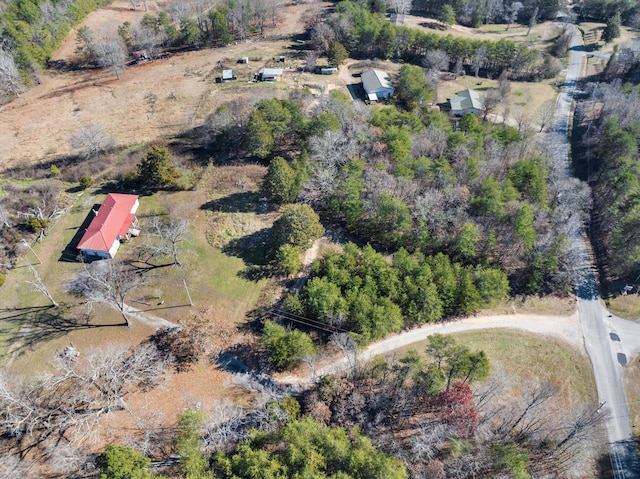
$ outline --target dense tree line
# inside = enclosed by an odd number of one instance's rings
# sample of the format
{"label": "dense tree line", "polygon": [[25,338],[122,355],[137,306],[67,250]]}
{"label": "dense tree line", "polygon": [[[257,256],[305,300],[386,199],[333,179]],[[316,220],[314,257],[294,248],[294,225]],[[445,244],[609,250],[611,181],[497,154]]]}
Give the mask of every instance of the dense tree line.
{"label": "dense tree line", "polygon": [[588,18],[603,21],[607,21],[613,18],[617,14],[628,25],[637,27],[640,19],[640,6],[636,0],[584,0],[575,6],[576,13],[583,18]]}
{"label": "dense tree line", "polygon": [[[222,47],[236,39],[246,39],[249,35],[262,34],[267,25],[275,25],[278,9],[282,4],[281,0],[244,0],[237,2],[221,2],[213,6],[206,0],[198,0],[190,2],[174,2],[167,5],[166,10],[155,14],[146,12],[139,23],[126,22],[112,30],[92,31],[85,27],[78,31],[79,51],[84,54],[84,61],[92,65],[113,67],[116,73],[129,59],[129,52],[144,49],[151,58],[155,58],[164,48],[196,48],[204,46]],[[36,0],[10,1],[0,14],[0,89],[9,99],[23,90],[27,79],[46,66],[52,54],[65,38],[69,31],[89,13],[110,3],[110,0],[70,0],[66,1]],[[136,9],[141,5],[131,0],[131,8]]]}
{"label": "dense tree line", "polygon": [[354,332],[359,343],[364,344],[383,337],[406,326],[437,321],[446,316],[474,313],[478,308],[504,299],[510,290],[506,275],[501,270],[479,266],[463,266],[441,253],[431,257],[426,257],[418,252],[412,255],[402,248],[393,257],[392,264],[388,264],[384,257],[370,246],[360,249],[352,243],[345,245],[344,253],[330,252],[320,261],[313,264],[311,277],[300,295],[290,296],[286,301],[287,308],[292,312],[333,325],[339,326]]}
{"label": "dense tree line", "polygon": [[[574,164],[579,172],[590,179],[593,185],[594,204],[592,238],[599,251],[609,279],[624,278],[631,280],[636,278],[640,261],[640,241],[638,237],[638,222],[640,166],[640,156],[638,150],[640,120],[637,114],[639,103],[637,89],[625,90],[618,83],[608,84],[602,83],[592,90],[593,95],[590,100],[581,103],[576,117],[582,119],[581,144],[586,156],[574,158]],[[596,112],[600,114],[596,117],[592,116]]]}
{"label": "dense tree line", "polygon": [[[379,356],[366,363],[353,362],[344,374],[326,376],[296,399],[289,397],[268,400],[263,406],[242,411],[222,406],[210,417],[203,411],[187,410],[179,416],[171,449],[179,462],[163,471],[173,477],[212,478],[295,477],[375,478],[436,477],[526,477],[538,475],[568,476],[577,466],[583,473],[592,441],[597,440],[603,417],[591,404],[569,412],[556,400],[557,387],[548,383],[526,382],[518,399],[499,401],[503,386],[499,381],[487,381],[490,365],[484,351],[472,351],[449,336],[431,335],[423,355],[412,349],[398,358],[386,359]],[[95,461],[104,477],[164,477],[151,475],[148,459],[131,447],[110,445]]]}
{"label": "dense tree line", "polygon": [[497,78],[505,70],[510,71],[511,77],[527,80],[547,78],[549,74],[538,50],[528,48],[525,44],[503,39],[495,41],[467,39],[458,36],[424,32],[411,28],[392,25],[383,13],[370,11],[369,5],[362,2],[344,1],[337,4],[334,12],[329,15],[320,23],[316,22],[311,28],[311,42],[318,51],[326,53],[334,42],[338,42],[344,46],[351,56],[368,58],[375,57],[385,59],[396,57],[417,64],[423,63],[428,52],[442,50],[449,56],[449,62],[444,69],[449,70],[449,64],[466,65],[470,70],[474,63],[480,64],[486,73]]}
{"label": "dense tree line", "polygon": [[[342,223],[356,236],[380,249],[397,250],[400,246],[432,256],[440,252],[465,265],[482,264],[502,269],[509,275],[513,290],[521,292],[546,291],[557,286],[568,288],[571,280],[562,273],[569,259],[569,245],[565,245],[566,228],[574,228],[575,222],[564,221],[566,215],[581,219],[589,203],[579,203],[584,194],[581,184],[558,184],[554,164],[544,152],[536,152],[527,134],[510,127],[481,122],[469,114],[453,126],[444,115],[425,108],[408,112],[392,107],[374,109],[368,122],[343,117],[343,126],[340,132],[329,132],[310,139],[309,178],[304,184],[301,196],[328,218]],[[564,188],[566,193],[557,195]]]}
{"label": "dense tree line", "polygon": [[[490,363],[483,351],[472,351],[449,336],[431,335],[423,356],[414,350],[392,359],[377,357],[366,363],[356,362],[355,350],[346,351],[353,360],[344,374],[326,376],[295,400],[272,388],[264,398],[256,396],[257,405],[246,408],[228,403],[215,404],[213,408],[186,409],[172,426],[150,422],[134,413],[137,425],[121,438],[126,445],[112,444],[96,457],[81,448],[88,434],[95,433],[95,422],[110,412],[125,410],[128,394],[160,383],[167,357],[151,345],[83,354],[69,347],[54,360],[52,372],[29,381],[19,381],[7,373],[0,378],[2,442],[6,452],[0,465],[3,477],[29,477],[34,471],[26,453],[23,460],[10,461],[20,452],[37,452],[36,457],[46,460],[47,473],[84,478],[87,464],[94,463],[103,479],[186,477],[194,479],[271,477],[286,478],[308,477],[363,478],[451,477],[491,477],[506,473],[514,476],[564,474],[575,466],[584,468],[584,451],[589,450],[604,417],[591,405],[569,413],[555,402],[556,386],[527,382],[517,400],[497,401],[501,393],[500,381],[484,382],[489,374]],[[157,461],[151,470],[151,458]]]}
{"label": "dense tree line", "polygon": [[[8,1],[5,7],[0,14],[0,50],[10,53],[10,57],[5,58],[6,62],[12,61],[17,67],[28,74],[32,74],[44,67],[52,54],[65,38],[71,28],[92,11],[111,2],[107,0],[72,0],[60,2],[47,0]],[[8,78],[0,73],[0,86],[9,85]],[[18,93],[13,87],[11,93]]]}
{"label": "dense tree line", "polygon": [[444,2],[433,0],[413,0],[413,10],[424,12],[433,17],[443,20],[447,19],[447,14],[460,24],[476,27],[482,24],[493,23],[501,23],[508,24],[517,22],[526,25],[532,22],[536,23],[540,21],[553,20],[562,4],[557,0],[545,0],[541,1],[527,0],[518,1],[508,0],[457,0]]}

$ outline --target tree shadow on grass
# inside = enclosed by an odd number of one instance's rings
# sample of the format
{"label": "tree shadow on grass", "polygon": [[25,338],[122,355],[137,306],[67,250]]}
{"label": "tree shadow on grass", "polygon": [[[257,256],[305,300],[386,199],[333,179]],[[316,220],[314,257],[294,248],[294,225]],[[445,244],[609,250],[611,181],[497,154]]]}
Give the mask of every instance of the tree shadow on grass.
{"label": "tree shadow on grass", "polygon": [[253,233],[230,241],[222,250],[226,254],[241,258],[248,267],[238,273],[239,276],[250,281],[257,281],[272,276],[272,268],[271,264],[273,257],[273,252],[271,234],[271,228],[264,228]]}
{"label": "tree shadow on grass", "polygon": [[209,201],[201,206],[200,209],[204,210],[229,213],[249,213],[264,214],[268,212],[268,205],[264,206],[262,205],[267,202],[260,201],[261,196],[259,192],[251,191],[245,191],[230,194],[224,197]]}
{"label": "tree shadow on grass", "polygon": [[57,307],[45,306],[15,309],[11,308],[0,309],[0,329],[17,330],[15,334],[0,335],[0,348],[18,355],[30,350],[34,350],[38,344],[62,337],[71,331],[124,325],[124,323],[101,325],[91,324],[88,316],[77,314],[77,309],[64,304]]}

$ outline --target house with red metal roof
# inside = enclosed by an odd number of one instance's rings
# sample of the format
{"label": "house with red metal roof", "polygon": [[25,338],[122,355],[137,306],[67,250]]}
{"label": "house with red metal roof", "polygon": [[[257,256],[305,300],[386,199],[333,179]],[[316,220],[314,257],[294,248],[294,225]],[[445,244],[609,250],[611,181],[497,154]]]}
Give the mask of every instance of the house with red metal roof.
{"label": "house with red metal roof", "polygon": [[86,231],[79,242],[77,248],[83,255],[88,257],[106,259],[114,257],[119,247],[121,242],[128,240],[132,236],[137,236],[140,231],[136,229],[137,223],[136,212],[139,205],[138,196],[126,194],[109,193],[98,211],[92,210],[95,215]]}

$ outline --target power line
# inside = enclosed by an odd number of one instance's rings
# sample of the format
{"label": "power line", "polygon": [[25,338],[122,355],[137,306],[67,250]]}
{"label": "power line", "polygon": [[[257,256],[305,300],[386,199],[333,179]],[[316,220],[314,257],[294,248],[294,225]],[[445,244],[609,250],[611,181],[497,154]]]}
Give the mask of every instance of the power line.
{"label": "power line", "polygon": [[347,330],[331,324],[324,323],[318,320],[311,319],[298,314],[278,309],[273,311],[280,315],[286,315],[286,316],[318,324],[322,326],[329,327],[335,329],[340,332],[348,333],[352,333],[352,331]]}
{"label": "power line", "polygon": [[330,333],[351,333],[350,331],[328,324],[292,313],[281,310],[274,309],[270,312],[276,316],[280,317],[289,321],[296,322],[303,325],[314,328],[318,329],[323,330]]}

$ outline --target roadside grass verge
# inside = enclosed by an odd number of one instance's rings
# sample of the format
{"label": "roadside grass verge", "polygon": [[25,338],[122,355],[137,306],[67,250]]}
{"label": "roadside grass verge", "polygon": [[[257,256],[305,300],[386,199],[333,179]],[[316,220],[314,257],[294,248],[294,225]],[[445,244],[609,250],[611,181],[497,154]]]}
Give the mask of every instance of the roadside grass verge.
{"label": "roadside grass verge", "polygon": [[640,294],[629,294],[625,295],[617,295],[604,299],[608,310],[613,314],[619,317],[630,320],[638,320],[640,317]]}
{"label": "roadside grass verge", "polygon": [[562,316],[570,316],[576,313],[576,301],[574,297],[540,296],[531,295],[525,296],[518,295],[510,298],[492,307],[481,310],[478,314],[480,316],[512,314],[525,314],[529,313],[534,314]]}
{"label": "roadside grass verge", "polygon": [[[474,351],[483,350],[489,358],[491,373],[487,381],[497,378],[505,385],[505,390],[500,396],[504,400],[520,398],[527,383],[533,381],[541,383],[548,382],[554,385],[558,390],[557,402],[559,406],[568,410],[585,402],[597,402],[597,392],[590,364],[588,360],[566,343],[551,337],[510,330],[488,329],[486,330],[452,334],[455,340]],[[426,339],[396,352],[400,355],[413,348],[423,355],[428,342]]]}
{"label": "roadside grass verge", "polygon": [[636,356],[630,361],[624,369],[624,373],[623,378],[627,400],[629,407],[632,425],[632,431],[637,444],[640,440],[640,356]]}

